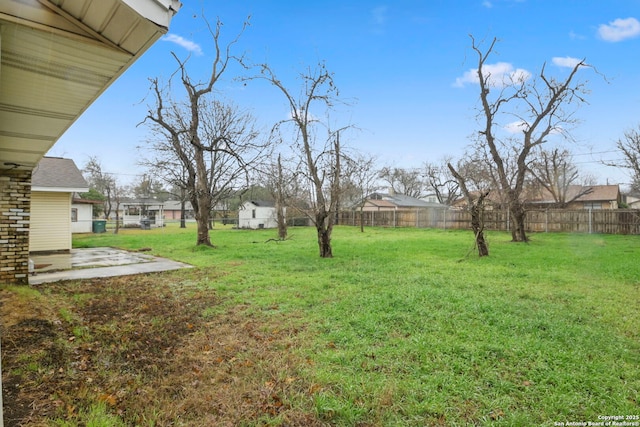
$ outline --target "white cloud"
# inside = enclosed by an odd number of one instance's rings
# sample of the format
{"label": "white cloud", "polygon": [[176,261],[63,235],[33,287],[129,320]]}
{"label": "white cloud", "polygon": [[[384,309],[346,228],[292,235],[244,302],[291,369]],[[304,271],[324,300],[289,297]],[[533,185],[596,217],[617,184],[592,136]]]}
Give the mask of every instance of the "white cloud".
{"label": "white cloud", "polygon": [[514,122],[506,124],[503,128],[507,132],[512,134],[521,133],[525,131],[529,128],[529,124],[527,122],[523,121],[518,121],[520,122]]}
{"label": "white cloud", "polygon": [[487,0],[486,0],[482,2],[482,5],[486,8],[492,8],[493,6],[492,2]]}
{"label": "white cloud", "polygon": [[598,29],[598,34],[603,40],[611,42],[616,42],[640,36],[640,22],[635,18],[630,17],[625,19],[620,18],[613,21],[608,24],[601,24]]}
{"label": "white cloud", "polygon": [[190,40],[186,39],[181,36],[174,34],[168,34],[162,38],[162,40],[174,43],[191,52],[197,55],[202,55],[203,52],[200,46],[196,43]]}
{"label": "white cloud", "polygon": [[[528,80],[531,76],[531,73],[526,70],[518,68],[514,69],[513,64],[502,62],[494,64],[488,64],[484,66],[484,75],[489,87],[498,87],[503,86],[512,82],[519,82]],[[477,69],[470,69],[460,77],[456,78],[454,85],[456,87],[462,87],[466,84],[478,84],[479,81]]]}
{"label": "white cloud", "polygon": [[[503,126],[503,130],[510,134],[517,134],[522,133],[530,129],[530,123],[523,121],[512,122],[507,124]],[[563,133],[563,127],[553,127],[549,133],[551,135],[558,135]]]}
{"label": "white cloud", "polygon": [[560,67],[573,68],[583,60],[579,59],[566,56],[568,57],[553,57],[552,60],[553,64],[554,64]]}

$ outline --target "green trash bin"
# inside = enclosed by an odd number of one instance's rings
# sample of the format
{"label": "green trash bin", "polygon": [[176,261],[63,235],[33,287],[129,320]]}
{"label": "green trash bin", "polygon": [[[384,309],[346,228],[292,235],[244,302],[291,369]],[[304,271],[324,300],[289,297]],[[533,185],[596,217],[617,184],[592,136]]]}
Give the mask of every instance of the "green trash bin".
{"label": "green trash bin", "polygon": [[92,224],[92,229],[93,233],[102,233],[106,232],[106,220],[94,220]]}

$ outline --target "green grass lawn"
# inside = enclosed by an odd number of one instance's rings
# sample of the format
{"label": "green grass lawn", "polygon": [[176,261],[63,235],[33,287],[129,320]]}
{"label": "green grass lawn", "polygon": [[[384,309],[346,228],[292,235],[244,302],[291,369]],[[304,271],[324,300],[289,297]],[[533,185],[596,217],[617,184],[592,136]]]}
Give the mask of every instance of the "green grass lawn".
{"label": "green grass lawn", "polygon": [[[313,388],[310,393],[317,417],[332,425],[420,426],[425,425],[551,425],[555,423],[600,421],[599,416],[640,414],[640,236],[534,234],[528,244],[512,244],[507,233],[489,233],[490,257],[479,259],[473,253],[471,232],[422,229],[396,229],[336,227],[333,237],[334,259],[320,259],[313,228],[291,228],[287,242],[266,241],[275,237],[275,230],[237,230],[217,226],[210,234],[216,248],[195,247],[195,225],[185,230],[172,227],[147,231],[122,229],[120,234],[83,235],[74,237],[74,247],[113,246],[127,249],[152,248],[153,254],[193,264],[199,268],[182,272],[185,281],[215,288],[227,306],[243,304],[261,316],[287,318],[303,331],[290,350],[308,362],[298,371]],[[216,316],[214,310],[202,312],[204,316]]]}

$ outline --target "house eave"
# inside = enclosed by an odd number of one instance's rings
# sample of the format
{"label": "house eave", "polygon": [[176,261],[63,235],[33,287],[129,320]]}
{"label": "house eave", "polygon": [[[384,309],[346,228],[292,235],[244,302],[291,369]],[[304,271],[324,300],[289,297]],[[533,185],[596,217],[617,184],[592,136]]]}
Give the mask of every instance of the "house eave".
{"label": "house eave", "polygon": [[3,89],[0,93],[0,169],[20,169],[31,170],[63,134],[93,102],[167,31],[171,19],[181,5],[179,1],[173,0],[5,0],[0,3],[0,85]]}
{"label": "house eave", "polygon": [[47,192],[51,192],[74,193],[83,193],[89,191],[89,187],[52,187],[36,186],[32,186],[30,191]]}

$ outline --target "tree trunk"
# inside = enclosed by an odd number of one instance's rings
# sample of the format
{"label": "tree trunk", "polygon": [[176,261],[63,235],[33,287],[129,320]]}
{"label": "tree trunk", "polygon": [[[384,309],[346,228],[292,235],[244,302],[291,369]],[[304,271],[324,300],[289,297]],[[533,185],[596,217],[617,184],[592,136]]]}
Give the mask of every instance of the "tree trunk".
{"label": "tree trunk", "polygon": [[332,220],[332,212],[328,212],[323,209],[316,215],[316,225],[319,249],[320,257],[325,258],[333,258],[331,243],[331,237],[333,225]]}
{"label": "tree trunk", "polygon": [[211,242],[209,233],[210,229],[209,227],[210,223],[210,205],[208,197],[205,195],[200,195],[197,200],[198,206],[198,210],[196,214],[197,230],[197,245],[213,246]]}
{"label": "tree trunk", "polygon": [[114,232],[114,234],[118,234],[119,230],[120,219],[119,216],[119,210],[120,209],[116,210],[116,222]]}
{"label": "tree trunk", "polygon": [[209,235],[209,223],[208,219],[200,217],[201,218],[197,218],[197,245],[201,245],[212,246]]}
{"label": "tree trunk", "polygon": [[185,213],[185,202],[183,199],[181,202],[180,222],[180,228],[186,228]]}
{"label": "tree trunk", "polygon": [[284,213],[284,209],[280,202],[276,202],[276,207],[278,234],[278,240],[285,240],[287,237],[287,229],[286,218]]}
{"label": "tree trunk", "polygon": [[360,216],[360,231],[363,232],[364,232],[364,214],[363,205],[362,207],[361,205],[359,214]]}
{"label": "tree trunk", "polygon": [[484,223],[483,212],[484,208],[483,203],[485,195],[481,195],[471,208],[471,223],[475,238],[475,242],[479,257],[488,256],[489,254],[489,250],[484,235]]}
{"label": "tree trunk", "polygon": [[479,257],[488,256],[489,252],[487,244],[484,237],[483,231],[479,231],[479,232],[476,236],[476,243]]}
{"label": "tree trunk", "polygon": [[511,201],[509,206],[509,210],[511,218],[511,226],[512,242],[527,242],[528,240],[525,229],[525,224],[526,212],[522,204],[518,201]]}
{"label": "tree trunk", "polygon": [[285,240],[287,236],[287,221],[285,211],[285,205],[284,182],[281,157],[279,153],[277,160],[277,172],[275,194],[275,198],[276,218],[278,230],[278,236],[279,240]]}
{"label": "tree trunk", "polygon": [[204,159],[204,154],[202,150],[195,150],[194,157],[196,168],[196,202],[198,206],[198,211],[196,215],[197,223],[197,245],[213,246],[210,240],[209,234],[211,219],[211,196],[208,188],[207,171]]}
{"label": "tree trunk", "polygon": [[332,252],[331,241],[331,229],[325,228],[318,223],[317,227],[318,242],[319,246],[320,258],[333,258]]}

